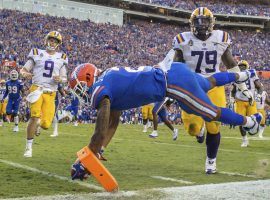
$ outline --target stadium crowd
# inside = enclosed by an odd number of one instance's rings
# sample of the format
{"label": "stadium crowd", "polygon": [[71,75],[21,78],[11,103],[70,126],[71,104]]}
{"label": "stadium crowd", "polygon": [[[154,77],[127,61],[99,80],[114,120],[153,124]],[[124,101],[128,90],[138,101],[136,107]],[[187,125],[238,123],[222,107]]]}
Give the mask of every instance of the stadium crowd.
{"label": "stadium crowd", "polygon": [[[125,66],[154,65],[163,59],[165,55],[172,46],[172,40],[175,35],[180,32],[189,30],[189,26],[183,27],[157,23],[151,23],[144,21],[136,21],[125,24],[121,27],[109,24],[96,24],[90,21],[80,21],[76,19],[71,19],[54,17],[9,10],[0,10],[0,17],[1,21],[0,28],[1,35],[0,38],[2,51],[1,56],[12,60],[16,60],[19,65],[23,65],[31,48],[35,47],[43,49],[44,37],[50,30],[59,30],[64,37],[62,50],[68,54],[69,62],[69,67],[72,68],[81,63],[90,62],[103,69],[112,66],[118,65]],[[268,59],[270,52],[270,33],[265,32],[230,30],[225,30],[231,34],[233,51],[241,54],[243,59],[248,60],[251,66],[258,68],[265,68],[265,70],[270,70]]]}
{"label": "stadium crowd", "polygon": [[[152,23],[145,21],[134,21],[125,24],[121,27],[109,24],[96,24],[90,21],[80,21],[76,19],[69,19],[61,17],[43,16],[45,15],[27,13],[11,10],[0,10],[0,19],[2,23],[0,25],[0,57],[4,60],[16,61],[19,68],[24,65],[31,48],[35,47],[40,48],[44,48],[44,36],[51,30],[58,30],[63,36],[63,44],[61,49],[69,55],[69,72],[76,66],[81,63],[90,62],[103,69],[113,66],[127,66],[154,65],[161,61],[172,46],[172,40],[175,35],[180,32],[189,30],[188,26],[182,27],[168,24]],[[225,30],[231,34],[233,52],[240,54],[242,59],[248,60],[251,66],[257,69],[270,70],[269,60],[270,50],[270,32],[258,32],[250,30]],[[128,111],[122,115],[122,122],[125,123],[140,116],[140,112]],[[81,109],[82,117],[82,121],[93,121],[90,116],[94,115],[92,110],[86,110],[83,106]],[[22,116],[29,116],[29,111],[25,103],[23,103],[21,109]],[[9,76],[6,68],[1,68],[0,73],[0,78]],[[65,108],[63,106],[68,104],[69,100],[67,99],[60,102],[60,110]],[[270,90],[268,83],[265,87]],[[174,114],[179,113],[176,108]],[[172,116],[172,119],[180,116]],[[29,84],[24,84],[28,88]]]}
{"label": "stadium crowd", "polygon": [[240,3],[236,0],[232,0],[226,1],[226,4],[224,4],[224,1],[218,0],[210,0],[206,1],[200,0],[191,0],[193,1],[187,0],[138,0],[136,1],[147,3],[156,4],[170,7],[179,8],[192,11],[193,10],[197,7],[208,7],[213,13],[224,14],[248,15],[263,16],[270,16],[270,5],[250,4],[245,3],[247,4]]}

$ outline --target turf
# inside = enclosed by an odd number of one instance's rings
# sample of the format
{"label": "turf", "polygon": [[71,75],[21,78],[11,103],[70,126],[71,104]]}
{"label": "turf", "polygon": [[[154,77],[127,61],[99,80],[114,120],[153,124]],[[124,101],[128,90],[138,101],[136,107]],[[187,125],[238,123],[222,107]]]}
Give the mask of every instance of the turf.
{"label": "turf", "polygon": [[[105,151],[105,156],[108,160],[105,165],[115,177],[120,185],[120,189],[126,191],[188,185],[183,183],[163,180],[153,178],[153,176],[160,176],[170,178],[179,179],[191,182],[195,184],[203,184],[229,182],[253,180],[266,179],[270,179],[270,128],[267,127],[264,134],[265,140],[250,140],[250,146],[247,148],[241,148],[240,134],[238,129],[230,129],[227,127],[222,127],[222,136],[219,154],[217,164],[219,173],[212,175],[205,175],[204,171],[204,167],[206,152],[205,144],[198,144],[194,138],[185,133],[182,126],[178,126],[180,135],[177,141],[172,141],[172,136],[168,129],[164,126],[159,126],[159,137],[155,139],[148,138],[149,133],[142,133],[142,126],[138,125],[120,125],[115,136],[110,144]],[[70,174],[70,167],[76,157],[76,152],[88,143],[94,129],[94,125],[83,124],[75,127],[70,124],[60,124],[59,129],[60,135],[56,138],[48,137],[53,130],[42,131],[41,135],[35,138],[33,146],[33,158],[24,158],[23,156],[25,145],[25,132],[26,124],[20,123],[20,133],[12,133],[12,124],[5,124],[5,126],[0,128],[0,159],[13,162],[57,175],[69,178]],[[40,195],[73,194],[95,192],[100,192],[97,190],[88,188],[62,180],[8,165],[0,161],[0,198],[27,197]],[[99,186],[99,184],[91,177],[86,182]],[[238,173],[243,175],[230,175],[227,173]],[[251,139],[257,139],[256,135]]]}

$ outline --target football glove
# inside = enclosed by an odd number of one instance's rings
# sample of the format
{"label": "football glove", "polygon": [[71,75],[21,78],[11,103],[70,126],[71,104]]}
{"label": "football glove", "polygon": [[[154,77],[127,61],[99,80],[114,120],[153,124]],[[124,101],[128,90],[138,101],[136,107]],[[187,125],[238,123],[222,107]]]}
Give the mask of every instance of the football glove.
{"label": "football glove", "polygon": [[72,180],[80,179],[82,181],[88,178],[90,174],[84,167],[81,163],[82,162],[76,162],[72,165],[71,172],[71,176]]}
{"label": "football glove", "polygon": [[249,104],[250,106],[253,105],[254,101],[254,97],[253,96],[249,90],[244,90],[243,89],[242,94],[248,98]]}

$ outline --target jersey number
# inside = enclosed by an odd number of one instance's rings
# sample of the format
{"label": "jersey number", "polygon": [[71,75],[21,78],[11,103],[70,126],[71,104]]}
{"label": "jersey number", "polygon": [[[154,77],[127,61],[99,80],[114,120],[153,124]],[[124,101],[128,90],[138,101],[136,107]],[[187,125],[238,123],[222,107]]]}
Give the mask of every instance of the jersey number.
{"label": "jersey number", "polygon": [[11,93],[16,94],[18,91],[17,86],[8,86],[8,90],[10,94]]}
{"label": "jersey number", "polygon": [[54,67],[54,62],[52,61],[45,61],[45,64],[44,69],[47,71],[43,73],[43,77],[51,78],[52,76],[53,71]]}
{"label": "jersey number", "polygon": [[198,59],[195,71],[197,73],[201,73],[201,65],[204,58],[205,56],[205,63],[208,65],[212,65],[212,68],[205,68],[205,72],[207,73],[211,73],[216,71],[217,57],[217,51],[191,51],[191,56],[198,56]]}

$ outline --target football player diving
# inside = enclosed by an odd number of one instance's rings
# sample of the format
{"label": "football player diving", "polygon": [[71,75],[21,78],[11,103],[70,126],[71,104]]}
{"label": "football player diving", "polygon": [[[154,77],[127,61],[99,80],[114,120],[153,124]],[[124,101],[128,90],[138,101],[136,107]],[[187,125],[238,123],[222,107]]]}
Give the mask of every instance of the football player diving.
{"label": "football player diving", "polygon": [[[246,117],[235,113],[229,109],[216,106],[212,103],[206,93],[214,87],[224,85],[233,82],[241,83],[256,75],[252,71],[229,73],[228,72],[216,73],[206,78],[191,71],[186,64],[178,62],[174,62],[169,66],[167,66],[167,71],[163,71],[162,69],[149,66],[143,67],[139,67],[137,71],[130,68],[118,67],[109,68],[101,73],[94,65],[88,63],[80,65],[73,70],[69,82],[70,87],[73,91],[87,106],[91,106],[98,110],[96,123],[94,132],[88,145],[84,149],[81,157],[73,164],[71,174],[73,179],[83,179],[89,173],[96,172],[93,168],[94,164],[92,158],[94,154],[96,158],[101,158],[100,152],[102,148],[107,146],[115,133],[118,126],[121,111],[164,100],[165,96],[176,100],[184,111],[190,114],[194,114],[200,116],[207,122],[214,121],[220,121],[227,124],[241,125],[249,132],[254,134],[258,132],[258,128],[262,117],[258,114]],[[93,162],[84,162],[87,159]]]}
{"label": "football player diving", "polygon": [[[215,23],[215,18],[210,10],[205,7],[199,7],[193,11],[189,20],[191,31],[177,34],[174,39],[173,44],[173,48],[175,51],[173,61],[186,63],[192,71],[205,77],[209,77],[219,72],[220,72],[219,67],[222,63],[226,66],[229,72],[241,72],[231,53],[231,40],[229,35],[227,32],[219,30],[213,30]],[[198,115],[188,113],[184,110],[182,114],[182,118],[185,130],[192,136],[196,136],[199,143],[203,143],[204,139],[204,130],[207,130],[206,138],[207,154],[205,165],[205,172],[208,174],[212,174],[216,173],[216,159],[220,142],[220,129],[221,123],[216,120],[208,121]],[[226,101],[225,90],[223,86],[217,86],[209,90],[207,94],[212,103],[216,106],[221,107],[226,107]],[[254,99],[247,89],[245,83],[240,83],[236,85],[244,96],[246,96],[250,104],[253,104]]]}

